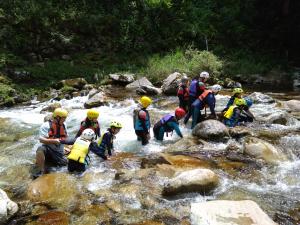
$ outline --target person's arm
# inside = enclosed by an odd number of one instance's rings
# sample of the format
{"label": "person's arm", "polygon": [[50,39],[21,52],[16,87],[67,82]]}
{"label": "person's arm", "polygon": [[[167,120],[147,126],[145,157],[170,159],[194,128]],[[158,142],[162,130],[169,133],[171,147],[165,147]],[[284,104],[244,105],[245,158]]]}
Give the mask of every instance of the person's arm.
{"label": "person's arm", "polygon": [[254,115],[252,113],[249,109],[246,110],[245,108],[243,111],[245,114],[253,119],[255,119]]}
{"label": "person's arm", "polygon": [[89,147],[89,150],[96,154],[98,156],[105,160],[108,158],[105,156],[105,152],[98,146],[96,142],[92,142]]}
{"label": "person's arm", "polygon": [[168,122],[167,125],[173,128],[179,137],[180,136],[182,139],[183,137],[183,136],[180,130],[179,126],[176,122],[170,121],[172,122]]}
{"label": "person's arm", "polygon": [[49,139],[44,137],[40,137],[39,140],[41,143],[46,144],[60,144],[60,140],[58,138],[54,139]]}

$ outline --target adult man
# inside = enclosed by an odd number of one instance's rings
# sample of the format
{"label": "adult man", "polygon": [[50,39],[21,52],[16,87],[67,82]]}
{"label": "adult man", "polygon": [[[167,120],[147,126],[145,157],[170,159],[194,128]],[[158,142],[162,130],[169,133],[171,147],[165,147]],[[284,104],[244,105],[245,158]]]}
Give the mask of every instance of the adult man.
{"label": "adult man", "polygon": [[52,166],[63,166],[67,165],[67,160],[64,155],[64,145],[61,143],[64,143],[67,137],[67,131],[64,123],[68,114],[66,110],[61,108],[57,108],[53,113],[53,119],[45,122],[41,125],[39,136],[39,140],[43,145],[39,146],[36,152],[36,164],[38,171],[33,176],[35,178],[47,172],[45,167]]}

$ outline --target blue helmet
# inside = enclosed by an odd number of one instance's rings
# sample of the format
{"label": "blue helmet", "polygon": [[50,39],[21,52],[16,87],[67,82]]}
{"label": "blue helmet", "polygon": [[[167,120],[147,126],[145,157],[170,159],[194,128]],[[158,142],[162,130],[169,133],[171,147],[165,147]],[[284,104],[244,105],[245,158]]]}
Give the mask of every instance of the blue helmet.
{"label": "blue helmet", "polygon": [[246,103],[248,107],[251,107],[253,105],[253,101],[249,98],[245,98]]}

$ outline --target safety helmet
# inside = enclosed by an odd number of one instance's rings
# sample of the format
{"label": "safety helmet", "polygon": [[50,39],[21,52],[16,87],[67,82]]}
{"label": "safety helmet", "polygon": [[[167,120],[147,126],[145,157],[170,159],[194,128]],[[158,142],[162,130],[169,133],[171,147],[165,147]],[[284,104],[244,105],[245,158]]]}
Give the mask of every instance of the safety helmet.
{"label": "safety helmet", "polygon": [[146,108],[152,103],[152,99],[146,96],[144,96],[140,98],[140,103],[142,106],[142,107]]}
{"label": "safety helmet", "polygon": [[241,88],[234,88],[233,90],[233,94],[239,94],[243,93],[243,89]]}
{"label": "safety helmet", "polygon": [[185,74],[181,79],[182,84],[183,83],[187,83],[189,79],[188,78]]}
{"label": "safety helmet", "polygon": [[87,115],[88,119],[93,120],[93,119],[97,119],[99,116],[99,112],[95,109],[90,109],[87,111]]}
{"label": "safety helmet", "polygon": [[247,104],[245,99],[241,98],[236,98],[234,101],[235,105],[240,106],[244,106],[242,105],[246,106]]}
{"label": "safety helmet", "polygon": [[113,121],[110,123],[110,127],[121,128],[122,128],[122,124],[116,121]]}
{"label": "safety helmet", "polygon": [[186,113],[184,109],[180,108],[176,108],[175,112],[175,116],[179,118],[183,118],[184,117]]}
{"label": "safety helmet", "polygon": [[248,98],[244,98],[246,102],[246,104],[249,108],[250,107],[254,104],[253,103],[252,99],[251,99],[247,97]]}
{"label": "safety helmet", "polygon": [[210,75],[209,74],[208,72],[204,71],[200,73],[200,78],[207,78],[208,79]]}
{"label": "safety helmet", "polygon": [[211,90],[215,93],[219,92],[220,90],[221,92],[222,87],[220,85],[216,84],[216,85],[211,86]]}
{"label": "safety helmet", "polygon": [[91,129],[87,128],[89,129],[85,129],[82,133],[80,137],[87,140],[91,140],[90,141],[94,139],[95,137],[95,132]]}
{"label": "safety helmet", "polygon": [[68,111],[64,109],[60,108],[56,108],[53,113],[53,118],[60,117],[64,117],[65,119],[68,115]]}

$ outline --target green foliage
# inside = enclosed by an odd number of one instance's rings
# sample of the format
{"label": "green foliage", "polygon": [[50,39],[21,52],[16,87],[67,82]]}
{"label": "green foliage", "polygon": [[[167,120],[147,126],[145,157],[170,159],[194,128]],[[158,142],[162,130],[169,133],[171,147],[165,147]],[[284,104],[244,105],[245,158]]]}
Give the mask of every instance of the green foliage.
{"label": "green foliage", "polygon": [[145,73],[150,80],[155,83],[160,82],[170,74],[174,72],[178,72],[187,73],[191,77],[193,77],[199,73],[204,70],[209,72],[212,76],[217,77],[221,74],[223,67],[223,62],[216,57],[213,53],[206,51],[200,51],[192,49],[189,49],[184,52],[182,50],[178,50],[169,54],[162,56],[156,55],[150,58],[147,67],[141,72]]}

